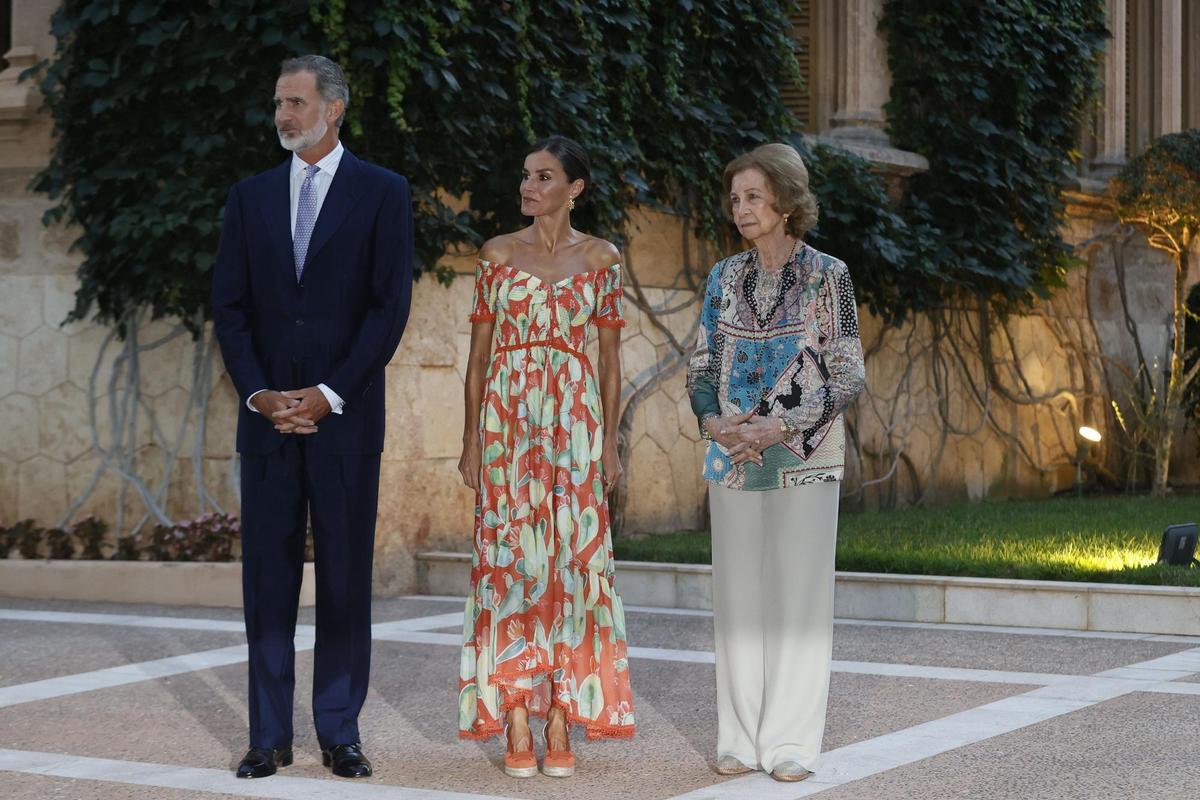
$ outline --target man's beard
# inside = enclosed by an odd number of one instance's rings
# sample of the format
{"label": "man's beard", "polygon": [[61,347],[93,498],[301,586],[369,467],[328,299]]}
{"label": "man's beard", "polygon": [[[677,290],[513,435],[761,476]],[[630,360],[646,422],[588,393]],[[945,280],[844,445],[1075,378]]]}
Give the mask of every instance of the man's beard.
{"label": "man's beard", "polygon": [[292,152],[298,152],[306,150],[312,147],[324,137],[328,129],[328,124],[323,117],[309,130],[301,130],[298,135],[294,135],[290,137],[285,137],[282,132],[277,131],[282,148]]}

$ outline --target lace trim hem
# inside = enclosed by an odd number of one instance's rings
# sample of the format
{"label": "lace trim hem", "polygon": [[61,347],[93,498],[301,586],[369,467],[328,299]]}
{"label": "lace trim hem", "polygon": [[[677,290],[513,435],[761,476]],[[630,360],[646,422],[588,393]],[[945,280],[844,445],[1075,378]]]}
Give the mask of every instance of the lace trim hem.
{"label": "lace trim hem", "polygon": [[627,322],[623,319],[595,318],[594,321],[597,326],[611,328],[624,328]]}
{"label": "lace trim hem", "polygon": [[[636,725],[612,725],[596,722],[573,713],[570,704],[551,697],[551,708],[559,708],[563,710],[570,723],[582,726],[588,741],[607,738],[629,739],[635,737]],[[502,686],[511,695],[510,699],[501,703],[499,713],[504,714],[515,708],[528,706],[533,694],[533,690],[513,687],[505,681],[516,680],[537,673],[546,673],[546,668],[537,667],[504,674],[489,676],[488,684]],[[503,722],[495,722],[478,729],[458,730],[459,739],[476,740],[484,740],[503,734]],[[531,717],[545,719],[547,715],[543,712],[528,711]]]}
{"label": "lace trim hem", "polygon": [[[636,725],[617,726],[597,723],[567,712],[569,723],[579,725],[584,729],[587,740],[592,741],[603,739],[633,739],[636,732]],[[483,741],[503,734],[503,723],[497,722],[479,729],[465,730],[459,729],[458,738],[465,740]],[[537,712],[529,712],[530,718],[545,719],[547,715]]]}

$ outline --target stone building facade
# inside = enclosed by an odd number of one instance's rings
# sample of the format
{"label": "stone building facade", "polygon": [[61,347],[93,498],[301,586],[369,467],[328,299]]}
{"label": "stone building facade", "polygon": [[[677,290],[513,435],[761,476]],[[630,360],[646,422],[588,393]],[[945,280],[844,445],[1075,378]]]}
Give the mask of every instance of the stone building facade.
{"label": "stone building facade", "polygon": [[[41,225],[46,199],[28,192],[29,179],[47,159],[51,130],[34,87],[16,81],[21,69],[54,53],[47,27],[54,0],[11,0],[9,65],[0,75],[0,522],[30,517],[56,524],[93,481],[100,461],[93,447],[93,426],[106,443],[107,375],[115,350],[96,366],[108,331],[90,323],[61,324],[73,304],[77,258],[68,250],[73,234]],[[1079,393],[1036,404],[988,403],[986,420],[965,376],[978,374],[979,364],[967,358],[953,387],[942,385],[937,361],[923,345],[935,338],[928,321],[888,330],[863,313],[870,393],[854,411],[856,447],[845,490],[849,507],[931,500],[1048,494],[1071,485],[1075,424],[1104,418],[1103,400]],[[408,332],[388,370],[388,437],[383,461],[377,555],[377,588],[383,592],[410,590],[414,582],[413,554],[429,548],[467,549],[474,498],[457,476],[473,255],[461,253],[448,259],[460,276],[447,288],[428,278],[418,282]],[[702,449],[678,367],[646,392],[642,386],[679,357],[673,341],[689,345],[695,330],[694,294],[680,279],[686,257],[702,270],[716,258],[665,215],[647,212],[637,216],[626,258],[648,306],[674,312],[646,315],[631,301],[622,340],[626,398],[639,398],[630,433],[625,530],[656,532],[703,526],[706,489],[699,476]],[[1115,33],[1104,69],[1105,98],[1086,140],[1089,161],[1071,202],[1070,240],[1083,243],[1112,223],[1099,200],[1107,175],[1154,136],[1200,124],[1200,9],[1185,0],[1108,0]],[[798,3],[793,20],[808,74],[808,92],[788,95],[809,133],[856,151],[898,179],[924,167],[922,157],[892,148],[884,132],[883,104],[887,97],[886,45],[874,28],[882,0],[810,0]],[[1013,358],[1005,367],[1032,397],[1084,382],[1079,357],[1062,341],[1061,328],[1074,326],[1106,353],[1127,358],[1124,312],[1113,302],[1113,267],[1098,249],[1088,270],[1078,272],[1057,301],[1011,324]],[[197,511],[196,475],[222,509],[236,510],[237,461],[233,451],[236,397],[217,364],[202,443],[182,448],[170,482],[168,513],[178,519]],[[141,356],[141,388],[146,410],[136,434],[136,469],[153,488],[163,473],[164,442],[175,442],[192,384],[193,342],[181,335]],[[1163,259],[1143,251],[1134,259],[1139,278],[1131,312],[1153,347],[1165,347]],[[102,472],[79,514],[91,512],[111,520],[122,503],[129,524],[142,516],[141,501],[110,472]],[[1178,479],[1196,483],[1194,444],[1180,439]],[[159,322],[144,331],[144,341],[169,333],[171,325]],[[940,414],[955,421],[954,431],[933,421]],[[94,426],[88,409],[93,398],[99,412]],[[196,436],[192,419],[183,440]]]}

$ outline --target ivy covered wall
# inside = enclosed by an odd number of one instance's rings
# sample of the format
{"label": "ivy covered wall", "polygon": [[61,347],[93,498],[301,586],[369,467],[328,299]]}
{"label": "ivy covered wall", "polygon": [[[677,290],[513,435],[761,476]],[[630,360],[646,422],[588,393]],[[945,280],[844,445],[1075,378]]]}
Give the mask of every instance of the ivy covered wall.
{"label": "ivy covered wall", "polygon": [[[205,345],[204,302],[223,198],[230,182],[279,162],[268,102],[279,60],[297,51],[326,51],[344,61],[354,88],[345,140],[354,151],[410,175],[417,190],[423,265],[431,277],[418,286],[419,314],[391,370],[390,498],[383,507],[384,547],[406,552],[463,529],[469,508],[453,470],[459,410],[443,401],[460,390],[466,333],[458,323],[464,291],[451,272],[469,268],[471,249],[487,235],[519,225],[513,196],[522,151],[531,138],[556,130],[588,145],[602,180],[595,202],[581,209],[579,226],[625,241],[633,274],[656,277],[630,289],[625,425],[631,478],[640,487],[623,501],[630,530],[701,525],[703,488],[691,468],[696,446],[676,368],[694,333],[695,286],[717,255],[738,246],[718,212],[719,172],[728,157],[763,140],[790,139],[807,154],[823,217],[810,240],[850,264],[876,363],[871,398],[884,415],[863,404],[852,421],[858,486],[846,485],[866,505],[1053,488],[1064,450],[1053,441],[1070,421],[1040,396],[1063,397],[1051,377],[1069,374],[1082,410],[1086,382],[1054,354],[1030,367],[1027,341],[1051,339],[1022,314],[1044,319],[1041,299],[1072,278],[1073,246],[1095,232],[1072,229],[1063,200],[1076,128],[1093,94],[1100,0],[999,1],[965,19],[958,3],[884,2],[895,84],[889,113],[892,141],[928,156],[932,170],[909,181],[905,199],[896,203],[870,165],[844,152],[795,137],[776,89],[792,77],[782,2],[607,3],[537,2],[273,3],[239,0],[195,10],[192,3],[66,1],[54,21],[61,57],[38,73],[60,132],[57,150],[36,186],[81,236],[75,316],[106,327],[74,324],[89,344],[74,355],[63,405],[76,407],[66,481],[54,454],[26,482],[55,483],[60,508],[85,489],[97,463],[88,427],[117,462],[136,470],[174,516],[231,506],[228,430],[235,401],[218,368],[192,370]],[[104,358],[97,358],[108,327],[123,320],[143,326],[132,350],[114,340]],[[89,388],[90,368],[110,369],[116,354],[122,380]],[[55,447],[52,432],[29,440],[22,453]],[[401,501],[415,490],[430,500],[417,516]],[[99,479],[106,505],[118,494],[110,475]],[[65,314],[71,290],[57,287],[54,308]],[[969,356],[994,346],[990,371]],[[139,492],[129,487],[124,499],[139,520]],[[141,394],[126,393],[137,358]],[[1041,33],[1037,47],[1024,43],[1030,25]],[[1039,429],[1042,451],[1020,436]],[[176,412],[196,400],[189,422]]]}

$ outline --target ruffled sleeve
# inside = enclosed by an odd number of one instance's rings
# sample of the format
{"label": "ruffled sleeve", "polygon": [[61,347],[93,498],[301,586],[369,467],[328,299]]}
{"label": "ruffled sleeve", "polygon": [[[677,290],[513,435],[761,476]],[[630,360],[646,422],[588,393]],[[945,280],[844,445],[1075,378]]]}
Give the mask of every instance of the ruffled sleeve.
{"label": "ruffled sleeve", "polygon": [[496,317],[495,311],[494,272],[492,263],[479,258],[476,268],[476,275],[472,307],[472,312],[469,317],[470,323],[494,321]]}
{"label": "ruffled sleeve", "polygon": [[621,312],[623,295],[622,274],[620,264],[614,264],[600,272],[596,287],[596,304],[593,317],[596,325],[603,327],[619,328],[624,327],[625,323]]}

